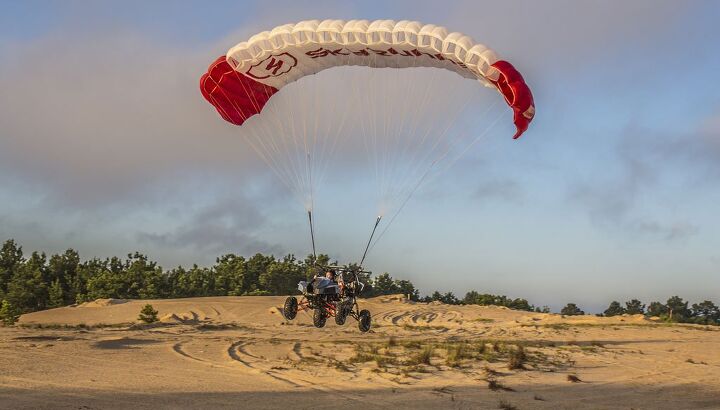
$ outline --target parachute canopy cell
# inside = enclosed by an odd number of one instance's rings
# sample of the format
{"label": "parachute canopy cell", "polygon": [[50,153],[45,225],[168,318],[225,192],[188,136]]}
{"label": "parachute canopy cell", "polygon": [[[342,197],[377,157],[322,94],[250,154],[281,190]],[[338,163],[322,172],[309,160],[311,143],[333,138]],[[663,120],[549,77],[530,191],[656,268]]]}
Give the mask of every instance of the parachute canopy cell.
{"label": "parachute canopy cell", "polygon": [[444,27],[410,21],[379,20],[370,22],[365,20],[312,20],[282,26],[256,34],[247,41],[238,44],[212,63],[200,81],[201,92],[225,120],[240,126],[250,117],[261,112],[268,100],[284,86],[303,77],[337,66],[365,66],[373,68],[435,67],[452,71],[466,78],[478,80],[484,84],[498,89],[513,112],[517,138],[526,131],[535,114],[533,96],[522,76],[509,62],[499,59],[494,51],[458,32],[449,33]]}

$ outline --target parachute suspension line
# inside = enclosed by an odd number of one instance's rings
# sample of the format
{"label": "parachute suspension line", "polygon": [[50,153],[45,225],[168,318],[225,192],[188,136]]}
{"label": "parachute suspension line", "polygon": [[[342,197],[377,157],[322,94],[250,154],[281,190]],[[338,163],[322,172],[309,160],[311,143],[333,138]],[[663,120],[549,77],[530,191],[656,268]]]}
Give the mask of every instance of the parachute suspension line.
{"label": "parachute suspension line", "polygon": [[374,226],[362,257],[360,262],[359,265],[362,266],[366,257],[372,241],[373,237],[380,222],[382,218],[381,214],[380,216],[378,216],[375,222]]}
{"label": "parachute suspension line", "polygon": [[[344,109],[342,115],[341,120],[336,132],[332,132],[332,125],[333,121],[328,121],[328,126],[325,132],[326,140],[330,140],[330,143],[324,143],[320,156],[321,159],[319,177],[316,179],[316,183],[319,187],[323,182],[328,169],[330,161],[329,158],[333,158],[335,154],[339,140],[344,133],[345,126],[347,122],[348,115],[350,110],[348,109]],[[333,104],[333,113],[330,119],[334,118],[339,104]]]}
{"label": "parachute suspension line", "polygon": [[[372,136],[374,132],[370,130],[370,123],[373,119],[372,117],[366,122],[364,117],[359,119],[363,138],[362,139],[369,157],[372,158],[372,163],[374,167],[376,181],[380,181],[379,162],[377,152],[374,148],[376,144]],[[360,78],[359,80],[360,75],[357,75],[358,80],[354,82],[354,93],[356,97],[362,96],[364,100],[362,106],[369,108],[372,102],[370,98],[369,92],[362,93],[361,91]],[[365,65],[370,64],[370,57],[366,56],[365,61]],[[374,70],[371,70],[370,74],[374,74]],[[373,82],[368,82],[371,87]]]}
{"label": "parachute suspension line", "polygon": [[[436,158],[415,185],[396,212],[393,215],[388,223],[381,232],[373,243],[370,249],[373,249],[387,231],[397,217],[418,189],[420,187],[436,164],[440,162],[449,154],[450,150],[448,148],[440,157]],[[484,129],[482,133],[477,137],[457,156],[440,171],[443,172],[450,168],[453,165],[475,144],[486,137],[491,129],[496,125],[502,116],[502,112],[500,112],[492,123]],[[485,114],[489,111],[488,109]]]}
{"label": "parachute suspension line", "polygon": [[[464,101],[461,108],[455,111],[454,115],[441,132],[439,132],[436,139],[426,154],[421,157],[415,157],[415,166],[411,167],[399,185],[399,187],[407,186],[406,181],[416,175],[420,175],[424,164],[430,160],[434,153],[438,152],[437,148],[440,143],[444,141],[448,142],[445,153],[439,153],[437,158],[432,161],[428,169],[434,167],[435,163],[440,162],[461,138],[459,135],[463,135],[459,132],[453,140],[452,134],[449,138],[445,138],[452,126],[468,107],[472,97],[469,95]],[[400,199],[407,191],[402,189],[394,194]],[[496,103],[494,103],[482,113],[481,117],[485,117]],[[431,129],[427,129],[426,135],[430,133]]]}
{"label": "parachute suspension line", "polygon": [[[251,143],[251,147],[263,157],[272,160],[272,165],[265,161],[281,180],[300,201],[302,201],[302,193],[298,188],[300,185],[298,180],[294,185],[291,181],[293,178],[291,174],[287,169],[282,167],[277,161],[281,158],[281,153],[275,142],[274,132],[265,125],[262,120],[255,120],[257,127],[257,131],[265,135],[258,135],[253,129],[250,134],[255,138],[262,149],[258,149],[256,145]],[[254,105],[258,105],[254,96],[243,84],[243,89]],[[274,150],[278,155],[272,155]],[[235,75],[240,76],[236,71]],[[268,143],[266,146],[266,140]]]}
{"label": "parachute suspension line", "polygon": [[[413,117],[413,121],[416,117],[420,109],[416,104],[409,103],[405,104],[399,104],[404,108],[399,117],[399,121],[395,121],[397,124],[394,134],[402,137],[402,142],[398,144],[402,149],[402,154],[397,157],[398,161],[395,161],[393,169],[397,169],[400,163],[400,159],[404,157],[407,152],[418,145],[412,143],[411,139],[414,133],[406,132],[405,124],[409,116],[410,107],[414,107]],[[403,74],[403,70],[397,69],[395,70],[397,78],[394,84],[399,84],[403,86],[401,92],[408,97],[408,101],[413,102],[416,100],[411,92],[422,87],[412,87],[413,82],[403,81],[404,78],[411,77],[414,72],[418,59],[412,59],[413,64],[410,71],[409,75]],[[434,84],[434,76],[437,70],[432,70],[433,76],[424,88],[427,95],[430,88],[430,84]],[[396,66],[400,67],[400,57],[396,54]],[[423,98],[422,106],[424,106],[427,98]],[[414,120],[412,123],[418,124]],[[391,174],[395,175],[394,170]]]}
{"label": "parachute suspension line", "polygon": [[[382,195],[382,199],[387,202],[388,207],[393,205],[397,192],[403,186],[397,176],[401,173],[395,170],[398,166],[407,162],[418,163],[419,155],[422,153],[427,141],[427,137],[432,134],[432,127],[428,126],[423,134],[419,143],[410,140],[416,135],[422,118],[419,118],[425,110],[431,100],[430,95],[431,95],[432,85],[436,83],[435,79],[437,74],[437,70],[432,70],[430,81],[426,82],[424,87],[413,87],[421,90],[420,100],[420,104],[406,104],[414,107],[412,114],[411,128],[405,130],[404,126],[397,135],[405,135],[405,139],[401,143],[397,143],[397,148],[401,149],[401,153],[397,157],[394,170],[391,172],[392,180],[386,182]],[[405,171],[413,170],[412,168],[406,167]]]}
{"label": "parachute suspension line", "polygon": [[[267,145],[261,139],[260,143],[270,152],[270,156],[277,159],[276,164],[278,168],[282,169],[291,181],[299,201],[307,207],[306,182],[303,178],[300,170],[304,159],[297,155],[293,155],[293,151],[288,143],[290,137],[295,144],[295,133],[293,125],[294,121],[291,109],[290,114],[291,121],[289,125],[289,130],[285,129],[284,122],[279,120],[280,116],[275,104],[279,104],[284,101],[275,99],[270,101],[266,106],[271,115],[266,115],[262,119],[258,118],[257,122],[263,125],[270,120],[274,120],[273,123],[268,123],[266,127],[261,127],[267,134],[265,138]],[[276,154],[272,156],[272,151]]]}
{"label": "parachute suspension line", "polygon": [[375,246],[386,232],[392,223],[403,209],[417,189],[419,188],[435,164],[434,162],[426,171],[414,187],[410,193],[405,199],[401,205],[396,211],[391,218],[388,224],[383,229],[378,237],[372,245],[373,249]]}
{"label": "parachute suspension line", "polygon": [[[393,99],[383,96],[375,99],[382,101],[383,105],[380,114],[379,118],[383,120],[380,128],[375,133],[379,136],[383,147],[380,151],[383,177],[380,186],[380,200],[384,202],[387,197],[387,193],[395,174],[393,171],[397,165],[397,161],[391,161],[391,158],[397,158],[393,153],[401,146],[400,138],[401,134],[397,128],[390,127],[392,123],[398,124],[402,118],[396,112],[397,106],[406,106],[412,104],[401,104],[393,103]],[[378,87],[380,91],[389,90],[394,90],[402,94],[405,91],[401,89],[403,84],[408,81],[401,81],[413,75],[412,73],[402,72],[403,70],[396,68],[388,73],[381,77],[382,86]],[[398,56],[394,56],[395,66],[399,68],[398,61]],[[384,203],[381,208],[385,208]],[[384,209],[380,210],[384,213]]]}
{"label": "parachute suspension line", "polygon": [[[447,150],[451,149],[461,138],[464,133],[456,133],[455,137],[448,133],[451,128],[467,109],[473,96],[470,93],[463,101],[462,105],[456,109],[445,127],[437,133],[437,137],[428,151],[423,157],[416,157],[415,166],[406,173],[404,181],[411,178],[415,175],[419,175],[423,166],[428,160],[432,159],[433,154],[438,152],[438,147],[443,141],[447,141]],[[494,105],[494,103],[480,115],[481,118],[485,116]],[[433,129],[429,129],[424,133],[423,142],[427,141],[426,137]],[[407,184],[403,184],[400,186],[407,186]],[[403,194],[401,190],[398,195]],[[449,135],[448,139],[445,135]],[[442,157],[441,153],[438,157]]]}
{"label": "parachute suspension line", "polygon": [[314,195],[313,174],[313,170],[311,165],[311,161],[312,161],[310,152],[308,150],[307,155],[307,167],[309,186],[309,206],[310,210],[314,209]]}
{"label": "parachute suspension line", "polygon": [[[274,99],[269,101],[265,108],[270,114],[254,120],[257,130],[263,132],[263,136],[252,134],[257,139],[254,149],[258,151],[263,151],[264,156],[269,158],[274,162],[271,166],[277,174],[282,174],[281,179],[297,197],[306,209],[312,209],[314,201],[315,169],[316,155],[312,150],[314,144],[307,137],[306,117],[302,117],[303,125],[302,139],[301,143],[299,133],[301,129],[294,115],[294,109],[283,109],[287,101],[292,99]],[[302,80],[295,88],[305,89],[305,85]],[[289,117],[290,122],[280,120]],[[302,96],[307,94],[301,91]],[[260,144],[260,150],[256,146]],[[292,89],[287,92],[293,93]],[[266,97],[270,97],[266,92]]]}
{"label": "parachute suspension line", "polygon": [[310,230],[312,247],[313,255],[314,259],[316,259],[316,252],[314,234],[312,212],[311,210],[307,210],[308,214]]}
{"label": "parachute suspension line", "polygon": [[[314,174],[313,186],[321,186],[325,178],[330,162],[330,158],[333,158],[336,151],[337,143],[341,138],[350,109],[342,109],[341,104],[330,104],[332,107],[330,116],[326,117],[327,124],[320,140],[319,149],[314,146],[316,152],[315,156],[318,169]],[[316,112],[316,135],[320,135],[319,130],[319,114],[325,111],[317,109]],[[341,119],[335,131],[332,125],[338,123],[332,119],[338,117],[338,110],[342,110]],[[344,65],[349,65],[350,59],[349,54]]]}
{"label": "parachute suspension line", "polygon": [[[411,196],[420,184],[409,185],[417,177],[419,181],[423,181],[433,166],[434,168],[434,161],[422,174],[422,168],[436,151],[440,143],[447,140],[446,135],[456,120],[466,109],[471,99],[470,94],[463,100],[464,102],[461,109],[454,110],[455,115],[448,118],[446,126],[435,131],[433,127],[426,127],[421,140],[421,144],[405,144],[411,146],[416,145],[418,148],[414,150],[403,149],[403,157],[398,159],[398,163],[410,163],[410,165],[406,166],[402,173],[398,171],[393,183],[385,194],[388,201],[392,203],[400,203],[401,208],[407,201],[404,196]],[[431,94],[429,85],[426,89],[423,105],[429,102],[427,97]],[[429,149],[425,154],[423,148],[429,144]],[[435,138],[427,138],[431,135]]]}
{"label": "parachute suspension line", "polygon": [[[288,188],[294,195],[298,195],[289,182],[282,174],[281,169],[275,162],[275,160],[268,149],[261,150],[251,141],[250,145],[256,153],[258,153],[263,161],[273,170],[276,175]],[[253,106],[258,107],[259,105],[253,94],[251,94],[241,81],[243,85],[243,90],[248,98],[252,101]],[[265,139],[257,136],[255,132],[251,132],[252,136],[257,138],[261,145],[265,148],[262,142]],[[243,112],[237,107],[233,105],[234,110],[242,117],[245,117]],[[224,89],[220,88],[223,94],[227,97],[227,95]],[[236,76],[240,75],[235,71]]]}
{"label": "parachute suspension line", "polygon": [[379,181],[379,186],[382,187],[384,180],[380,153],[377,148],[378,142],[375,124],[376,118],[374,108],[370,114],[370,109],[373,108],[372,87],[375,87],[373,80],[377,71],[373,70],[368,73],[370,76],[368,91],[364,95],[367,100],[366,106],[368,111],[366,112],[371,115],[367,122],[368,126],[367,130],[368,134],[367,133],[369,151],[373,157],[373,162],[375,166],[376,177],[376,181]]}
{"label": "parachute suspension line", "polygon": [[[294,172],[296,176],[298,185],[301,192],[301,203],[308,209],[307,199],[304,197],[305,191],[301,173],[303,158],[298,155],[298,151],[300,151],[296,128],[297,128],[294,113],[294,108],[286,111],[290,115],[289,129],[287,135],[282,139],[284,148],[287,154],[288,162],[291,168]],[[272,116],[277,118],[277,114]],[[292,142],[292,147],[290,146],[290,142]]]}
{"label": "parachute suspension line", "polygon": [[[287,139],[289,134],[285,129],[284,122],[279,120],[274,102],[272,100],[267,106],[272,115],[266,116],[265,120],[270,119],[274,119],[275,130],[270,129],[268,133],[270,138],[268,138],[270,146],[285,166],[284,168],[291,179],[295,179],[295,188],[298,192],[299,200],[304,204],[304,200],[302,196],[302,185],[299,174],[294,164],[293,158],[290,155],[290,151],[287,147]],[[276,135],[283,144],[284,152],[281,150],[280,146],[276,140]],[[266,94],[269,100],[269,96],[266,89]],[[288,168],[287,164],[291,165]]]}
{"label": "parachute suspension line", "polygon": [[[485,128],[485,130],[476,137],[457,155],[453,158],[448,161],[447,164],[438,172],[443,172],[447,170],[453,166],[459,159],[477,143],[482,140],[486,139],[490,135],[489,131],[494,128],[499,121],[502,117],[503,112],[499,110],[493,121]],[[494,101],[491,105],[485,112],[482,116],[488,115],[493,108],[497,106],[497,101]],[[442,161],[450,152],[452,147],[448,147],[448,148],[442,156],[441,159]]]}
{"label": "parachute suspension line", "polygon": [[[299,189],[300,185],[297,175],[291,172],[292,168],[282,167],[283,156],[281,151],[277,144],[274,132],[263,124],[257,124],[258,132],[252,131],[251,133],[260,147],[260,149],[255,148],[255,145],[253,144],[254,149],[258,150],[271,159],[273,163],[270,167],[278,174],[282,174],[286,183],[293,194],[297,196],[298,200],[302,202],[302,194]],[[259,118],[257,122],[263,122]]]}
{"label": "parachute suspension line", "polygon": [[[311,199],[312,195],[312,189],[309,181],[311,170],[311,158],[308,143],[307,104],[300,104],[303,106],[302,125],[302,152],[297,152],[305,162],[303,180],[307,185],[305,187],[307,196],[306,200],[311,202],[305,205],[311,209],[312,209]],[[315,100],[313,106],[317,108],[317,91],[312,94]],[[304,83],[300,85],[304,87]]]}

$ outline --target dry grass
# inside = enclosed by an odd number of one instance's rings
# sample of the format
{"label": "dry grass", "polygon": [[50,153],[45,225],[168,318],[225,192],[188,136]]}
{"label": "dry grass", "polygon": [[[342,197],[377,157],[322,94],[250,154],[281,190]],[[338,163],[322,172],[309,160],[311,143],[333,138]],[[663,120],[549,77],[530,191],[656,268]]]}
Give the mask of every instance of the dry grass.
{"label": "dry grass", "polygon": [[487,366],[486,365],[483,369],[488,376],[496,376],[500,374],[499,372]]}
{"label": "dry grass", "polygon": [[513,392],[516,391],[512,388],[508,387],[504,385],[496,379],[494,378],[488,378],[487,380],[488,384],[488,388],[493,391],[504,391]]}
{"label": "dry grass", "polygon": [[31,323],[32,324],[17,324],[14,326],[27,329],[37,329],[60,330],[92,330],[109,328],[114,329],[125,328],[129,328],[135,325],[134,323],[124,323],[110,324],[100,323],[89,325],[82,323],[75,325],[50,323],[48,324],[43,324],[39,323],[35,324]]}
{"label": "dry grass", "polygon": [[429,365],[431,364],[431,359],[434,353],[434,346],[430,345],[427,345],[418,352],[412,355],[409,360],[404,364],[409,365],[418,365],[422,364]]}
{"label": "dry grass", "polygon": [[351,370],[349,367],[342,362],[340,361],[334,361],[333,364],[334,368],[337,370],[345,372],[350,372]]}
{"label": "dry grass", "polygon": [[407,324],[403,325],[403,330],[414,331],[447,331],[450,329],[449,328],[445,326],[435,325],[428,325],[424,326],[420,325],[414,325]]}
{"label": "dry grass", "polygon": [[205,323],[198,325],[195,327],[197,330],[206,331],[231,330],[253,330],[250,327],[232,322],[234,323]]}
{"label": "dry grass", "polygon": [[574,375],[568,375],[567,378],[568,381],[574,383],[581,383],[582,381],[578,376]]}
{"label": "dry grass", "polygon": [[375,355],[370,354],[365,352],[356,352],[356,354],[348,359],[348,362],[352,364],[359,363],[363,363],[370,362],[374,360]]}
{"label": "dry grass", "polygon": [[688,363],[694,364],[707,365],[707,363],[702,361],[698,362],[690,358],[689,358],[685,361]]}
{"label": "dry grass", "polygon": [[404,341],[398,341],[397,344],[407,349],[420,349],[423,345],[420,341],[414,340],[408,340]]}
{"label": "dry grass", "polygon": [[498,406],[499,409],[508,410],[518,410],[518,408],[512,404],[508,402],[503,399],[500,399]]}
{"label": "dry grass", "polygon": [[510,352],[508,364],[508,369],[512,370],[521,369],[525,369],[525,364],[527,360],[527,356],[523,347],[524,346],[519,346]]}
{"label": "dry grass", "polygon": [[456,367],[460,365],[462,360],[474,358],[473,352],[470,348],[467,343],[450,343],[445,346],[447,352],[446,361],[447,365],[451,367]]}
{"label": "dry grass", "polygon": [[398,361],[395,356],[388,349],[384,349],[383,353],[380,352],[381,346],[380,344],[368,344],[364,345],[355,345],[355,354],[348,359],[348,363],[353,364],[360,363],[375,362],[378,367],[385,367],[391,365],[399,365]]}

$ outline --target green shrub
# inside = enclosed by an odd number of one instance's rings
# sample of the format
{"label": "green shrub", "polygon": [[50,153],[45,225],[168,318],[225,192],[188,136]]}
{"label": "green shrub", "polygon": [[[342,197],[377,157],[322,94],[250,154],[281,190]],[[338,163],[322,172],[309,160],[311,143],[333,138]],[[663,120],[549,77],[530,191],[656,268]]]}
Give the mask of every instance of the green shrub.
{"label": "green shrub", "polygon": [[138,319],[139,320],[146,323],[153,323],[158,321],[158,311],[154,309],[152,305],[146,304],[142,309],[139,314]]}

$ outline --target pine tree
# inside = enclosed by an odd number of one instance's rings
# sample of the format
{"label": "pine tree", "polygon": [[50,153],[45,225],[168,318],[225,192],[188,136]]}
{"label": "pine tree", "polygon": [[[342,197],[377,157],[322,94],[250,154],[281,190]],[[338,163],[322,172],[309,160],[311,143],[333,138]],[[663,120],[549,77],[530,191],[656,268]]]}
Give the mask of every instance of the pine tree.
{"label": "pine tree", "polygon": [[49,298],[48,307],[51,308],[55,308],[60,307],[64,305],[64,294],[61,283],[60,283],[59,279],[55,279],[57,280],[53,281],[48,291]]}
{"label": "pine tree", "polygon": [[619,302],[615,301],[614,300],[604,312],[605,317],[606,316],[614,316],[621,315],[625,313],[626,313],[625,309],[621,306]]}
{"label": "pine tree", "polygon": [[18,319],[20,315],[19,310],[6,300],[2,300],[0,307],[0,322],[7,326],[13,325]]}
{"label": "pine tree", "polygon": [[720,309],[711,301],[706,300],[698,304],[692,304],[692,314],[696,323],[709,324],[720,324]]}
{"label": "pine tree", "polygon": [[568,316],[579,315],[583,315],[586,313],[580,309],[575,303],[568,303],[563,309],[562,307],[561,314],[564,315]]}
{"label": "pine tree", "polygon": [[24,262],[22,248],[16,244],[14,240],[10,239],[5,242],[0,250],[0,294],[6,294],[8,289],[7,289],[10,282],[17,271]]}
{"label": "pine tree", "polygon": [[139,315],[137,319],[146,323],[153,323],[158,321],[158,311],[154,309],[152,305],[146,304],[141,310]]}
{"label": "pine tree", "polygon": [[5,297],[12,305],[23,313],[46,309],[48,300],[47,284],[45,281],[45,269],[46,257],[44,253],[40,254],[34,251],[29,259],[19,266],[12,279],[8,285]]}
{"label": "pine tree", "polygon": [[655,301],[651,302],[647,309],[646,315],[649,316],[655,316],[659,317],[666,314],[668,309],[667,306],[659,302]]}
{"label": "pine tree", "polygon": [[385,273],[378,275],[375,279],[373,283],[374,295],[388,295],[400,292],[392,278],[386,271]]}
{"label": "pine tree", "polygon": [[633,299],[625,303],[626,307],[626,313],[633,315],[638,314],[644,314],[645,312],[645,306],[640,300],[636,299]]}
{"label": "pine tree", "polygon": [[691,317],[691,313],[688,307],[688,302],[683,300],[680,296],[673,296],[667,300],[666,305],[668,309],[669,320],[677,322],[684,322]]}

